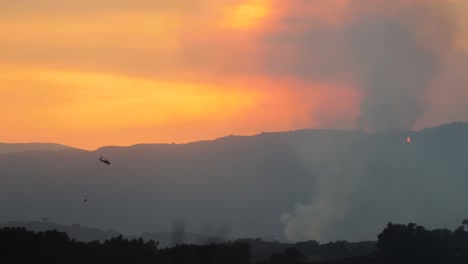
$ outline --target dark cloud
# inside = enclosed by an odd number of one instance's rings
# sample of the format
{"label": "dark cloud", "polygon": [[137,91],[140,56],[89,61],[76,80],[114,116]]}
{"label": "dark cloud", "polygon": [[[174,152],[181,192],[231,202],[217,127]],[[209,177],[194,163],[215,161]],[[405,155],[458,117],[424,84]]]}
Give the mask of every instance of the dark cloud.
{"label": "dark cloud", "polygon": [[[436,1],[389,1],[385,0],[365,1],[349,1],[345,18],[335,23],[326,23],[327,17],[323,18],[312,16],[293,16],[289,14],[281,19],[280,23],[286,30],[270,33],[262,37],[263,55],[260,67],[264,74],[275,76],[288,76],[305,80],[311,83],[318,82],[342,83],[346,86],[355,81],[359,83],[363,96],[360,107],[361,113],[357,120],[357,126],[361,129],[376,131],[396,131],[412,129],[418,119],[424,115],[426,107],[424,97],[444,67],[444,60],[450,52],[455,38],[456,27],[446,4]],[[312,5],[301,1],[304,10]],[[315,89],[313,84],[310,89]]]}
{"label": "dark cloud", "polygon": [[[444,7],[428,2],[429,5],[418,4],[400,9],[394,6],[392,13],[383,17],[376,15],[366,16],[352,24],[348,31],[351,51],[355,59],[355,64],[364,94],[361,105],[361,114],[358,119],[358,127],[378,131],[398,131],[411,129],[419,118],[424,114],[425,108],[423,97],[429,89],[432,82],[437,78],[443,67],[444,56],[447,52],[454,37],[451,33],[454,27]],[[439,6],[438,12],[434,9]]]}
{"label": "dark cloud", "polygon": [[[267,74],[274,75],[284,75],[298,77],[306,80],[321,81],[330,81],[343,80],[344,77],[349,76],[350,70],[349,56],[346,51],[346,43],[341,30],[319,27],[311,27],[299,32],[292,31],[288,32],[282,32],[269,35],[264,38],[266,52],[263,57],[263,69]],[[295,23],[292,22],[287,24],[293,27]],[[297,25],[305,22],[297,21]],[[314,24],[312,20],[310,24]]]}
{"label": "dark cloud", "polygon": [[433,80],[439,69],[439,59],[433,54],[419,45],[415,34],[397,21],[389,21],[370,20],[361,22],[350,30],[351,45],[364,92],[361,107],[361,114],[358,120],[358,127],[379,131],[398,131],[412,128],[416,120],[422,115],[424,108],[421,95],[429,88],[430,81]]}

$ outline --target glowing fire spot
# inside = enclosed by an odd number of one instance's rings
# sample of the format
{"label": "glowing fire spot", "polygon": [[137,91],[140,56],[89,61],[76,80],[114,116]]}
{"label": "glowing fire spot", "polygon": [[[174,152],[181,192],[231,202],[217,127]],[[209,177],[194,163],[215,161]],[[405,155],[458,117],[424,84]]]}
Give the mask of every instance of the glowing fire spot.
{"label": "glowing fire spot", "polygon": [[410,144],[411,143],[411,139],[409,135],[406,139],[406,143]]}

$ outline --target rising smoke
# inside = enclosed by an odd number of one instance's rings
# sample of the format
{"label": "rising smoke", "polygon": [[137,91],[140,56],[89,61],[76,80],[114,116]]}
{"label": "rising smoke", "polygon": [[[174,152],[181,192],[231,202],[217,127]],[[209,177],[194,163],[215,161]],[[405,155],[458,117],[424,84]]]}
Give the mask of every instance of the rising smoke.
{"label": "rising smoke", "polygon": [[365,130],[381,132],[388,132],[410,130],[425,111],[424,97],[431,84],[443,67],[444,56],[448,51],[452,42],[454,29],[446,8],[440,1],[413,1],[409,4],[401,1],[394,1],[393,5],[389,5],[390,1],[381,1],[381,5],[392,10],[387,16],[365,16],[354,23],[348,31],[351,51],[354,57],[364,95],[361,104],[361,113],[357,121],[358,127]]}
{"label": "rising smoke", "polygon": [[[442,69],[445,56],[449,53],[455,30],[447,10],[441,1],[410,1],[363,0],[349,2],[350,8],[356,14],[352,24],[345,27],[342,32],[346,39],[364,96],[361,103],[361,112],[357,120],[358,127],[363,130],[379,132],[392,132],[412,129],[425,110],[424,97],[431,87],[431,83]],[[281,219],[285,224],[285,237],[291,240],[300,240],[329,238],[334,236],[332,226],[339,226],[349,219],[361,219],[351,210],[360,201],[366,200],[364,194],[359,194],[359,190],[373,179],[365,178],[374,176],[371,168],[386,168],[388,164],[377,165],[362,158],[349,149],[357,142],[348,145],[329,146],[339,148],[342,155],[325,158],[320,166],[327,167],[317,177],[310,203],[296,204],[293,213],[285,213]],[[312,170],[315,162],[310,159],[311,155],[304,151],[304,147],[298,147],[298,154],[306,165]],[[371,194],[368,199],[376,199]],[[362,7],[368,7],[364,12]],[[302,146],[308,146],[307,141]],[[390,191],[389,197],[393,197]]]}

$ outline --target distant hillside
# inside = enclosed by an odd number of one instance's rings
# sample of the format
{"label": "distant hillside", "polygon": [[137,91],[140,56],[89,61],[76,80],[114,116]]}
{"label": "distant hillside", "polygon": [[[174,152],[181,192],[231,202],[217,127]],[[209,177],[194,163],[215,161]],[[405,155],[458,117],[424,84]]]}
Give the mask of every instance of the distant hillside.
{"label": "distant hillside", "polygon": [[[140,236],[124,236],[124,238],[129,240],[143,238],[144,242],[152,240],[158,242],[159,248],[170,248],[180,244],[208,245],[213,243],[218,244],[229,244],[239,242],[249,244],[253,263],[269,260],[272,255],[276,253],[281,253],[288,248],[296,248],[309,261],[318,261],[332,259],[336,259],[359,256],[366,256],[376,251],[376,242],[365,242],[351,243],[344,241],[330,242],[325,244],[321,244],[315,241],[310,241],[295,243],[285,243],[266,241],[260,238],[252,239],[237,239],[198,234],[187,232],[180,231],[176,232],[145,233]],[[105,231],[95,228],[90,228],[77,224],[69,226],[48,222],[48,218],[41,221],[10,221],[4,224],[0,224],[0,228],[23,227],[30,231],[41,232],[55,230],[66,233],[70,238],[78,241],[87,242],[98,241],[103,242],[122,235],[114,230]]]}
{"label": "distant hillside", "polygon": [[104,231],[100,229],[94,228],[89,228],[85,226],[81,226],[80,224],[74,224],[70,226],[62,225],[45,221],[10,221],[4,224],[0,224],[0,228],[9,227],[24,227],[28,230],[38,232],[40,231],[43,232],[50,230],[55,230],[67,233],[69,237],[78,241],[89,242],[98,240],[102,242],[104,241],[120,235],[121,234],[113,230]]}
{"label": "distant hillside", "polygon": [[315,262],[335,259],[343,259],[353,257],[367,256],[375,253],[377,249],[375,241],[365,241],[353,243],[342,241],[330,242],[321,244],[316,241],[306,241],[295,243],[285,243],[266,241],[258,238],[256,239],[239,239],[235,242],[243,242],[251,245],[252,259],[252,263],[258,263],[269,259],[274,254],[282,253],[288,248],[295,248],[303,255],[305,262]]}
{"label": "distant hillside", "polygon": [[157,241],[161,247],[172,247],[178,244],[194,244],[203,245],[213,243],[222,243],[235,239],[224,237],[219,237],[211,236],[208,234],[200,234],[189,232],[185,232],[181,233],[177,232],[158,232],[156,233],[144,233],[140,236],[146,241],[152,240]]}
{"label": "distant hillside", "polygon": [[32,151],[54,151],[67,149],[71,149],[72,148],[64,145],[49,143],[0,143],[0,154],[11,153],[25,152]]}
{"label": "distant hillside", "polygon": [[[122,234],[112,229],[108,230],[104,230],[96,228],[90,228],[77,223],[70,225],[65,225],[49,222],[47,218],[40,221],[9,221],[6,223],[0,224],[0,228],[9,227],[23,227],[30,231],[43,232],[50,230],[55,230],[67,233],[69,237],[78,241],[89,242],[98,240],[102,242],[121,235]],[[146,241],[152,240],[159,242],[159,247],[172,247],[178,244],[196,244],[219,243],[225,242],[229,240],[234,240],[231,238],[211,236],[207,234],[203,235],[189,232],[178,232],[168,232],[144,233],[140,235],[130,236],[123,236],[128,239],[137,239],[141,237]]]}
{"label": "distant hillside", "polygon": [[[0,223],[15,219],[38,219],[48,216],[52,221],[67,225],[75,223],[101,228],[118,230],[127,235],[170,231],[176,218],[187,222],[187,232],[200,233],[207,226],[214,229],[224,225],[226,237],[255,237],[284,233],[293,239],[302,240],[314,239],[323,242],[338,240],[359,241],[376,239],[375,235],[389,222],[416,222],[428,227],[455,227],[461,219],[466,218],[465,204],[468,199],[468,127],[467,123],[454,123],[417,132],[393,133],[388,134],[330,130],[306,130],[260,134],[253,136],[230,136],[214,140],[184,144],[143,144],[127,147],[104,147],[94,151],[69,150],[65,151],[8,153],[0,156],[1,180]],[[103,154],[113,163],[109,166],[96,160]],[[405,141],[408,136],[412,139],[410,145]]]}

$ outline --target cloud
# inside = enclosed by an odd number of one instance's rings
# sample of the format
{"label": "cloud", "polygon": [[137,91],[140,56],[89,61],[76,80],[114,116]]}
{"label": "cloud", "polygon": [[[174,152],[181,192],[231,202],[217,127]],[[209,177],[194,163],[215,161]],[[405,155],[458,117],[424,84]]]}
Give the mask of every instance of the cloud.
{"label": "cloud", "polygon": [[348,31],[351,51],[355,58],[355,66],[364,91],[364,97],[361,104],[361,114],[358,120],[358,126],[363,129],[370,129],[376,131],[399,131],[413,128],[417,120],[423,116],[425,109],[423,102],[423,97],[430,88],[433,81],[436,80],[443,67],[444,57],[452,47],[454,26],[445,6],[427,2],[416,1],[401,7],[401,3],[396,1],[393,6],[389,4],[391,12],[387,16],[383,16],[369,14],[353,23]]}
{"label": "cloud", "polygon": [[[0,66],[7,67],[92,73],[175,83],[179,82],[210,86],[220,90],[228,90],[241,85],[243,89],[279,97],[286,94],[295,100],[282,118],[296,117],[292,120],[280,120],[272,114],[269,118],[278,122],[276,128],[297,129],[305,127],[322,128],[360,128],[384,131],[413,128],[433,124],[434,120],[448,120],[465,116],[453,108],[447,111],[436,95],[453,88],[450,83],[457,83],[460,88],[467,78],[462,74],[449,73],[447,69],[456,70],[456,61],[467,57],[460,48],[453,56],[453,41],[461,48],[466,41],[459,37],[451,17],[463,17],[449,10],[450,5],[460,0],[441,1],[337,0],[300,0],[286,1],[276,0],[170,1],[147,1],[111,0],[68,2],[53,0],[9,0],[0,2],[0,16],[7,21],[0,26]],[[238,10],[249,10],[250,20],[235,19],[242,14]],[[64,89],[76,89],[71,82],[62,85]],[[435,118],[434,110],[426,111],[433,106],[441,107]],[[274,103],[263,107],[275,107],[278,103]],[[456,24],[467,23],[457,19]],[[234,125],[230,129],[237,131]]]}
{"label": "cloud", "polygon": [[[358,128],[379,131],[404,130],[414,128],[416,121],[424,115],[425,107],[423,100],[426,93],[441,72],[447,55],[451,52],[456,35],[456,26],[448,6],[440,1],[321,1],[294,1],[289,10],[280,20],[287,30],[270,32],[262,38],[264,55],[262,59],[264,74],[275,76],[292,76],[312,82],[346,83],[362,90],[361,113],[357,121]],[[332,7],[337,8],[338,12],[333,13],[326,11]],[[319,12],[317,7],[323,7],[324,12]]]}

